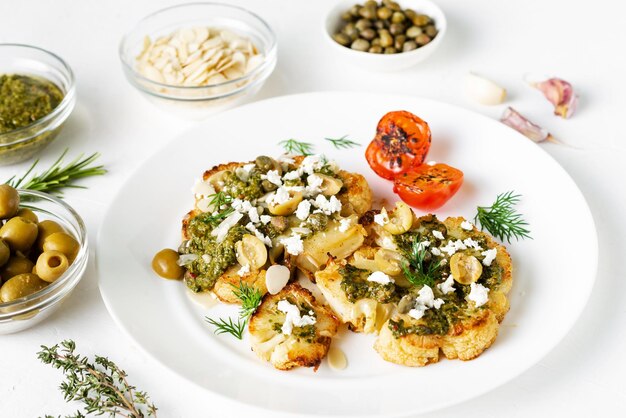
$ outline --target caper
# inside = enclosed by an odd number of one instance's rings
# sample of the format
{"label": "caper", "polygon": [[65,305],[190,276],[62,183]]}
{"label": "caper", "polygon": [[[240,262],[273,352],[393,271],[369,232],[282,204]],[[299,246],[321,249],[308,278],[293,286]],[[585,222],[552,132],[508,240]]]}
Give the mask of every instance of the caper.
{"label": "caper", "polygon": [[380,19],[386,20],[390,18],[391,17],[393,12],[387,7],[385,6],[381,6],[383,7],[378,8],[377,13],[377,17]]}
{"label": "caper", "polygon": [[424,34],[421,34],[415,38],[415,42],[420,46],[421,46],[425,45],[431,41],[431,39],[428,35]]}
{"label": "caper", "polygon": [[358,51],[362,51],[364,52],[368,50],[370,46],[370,44],[367,40],[363,39],[357,39],[351,44],[351,48]]}
{"label": "caper", "polygon": [[385,5],[393,11],[400,11],[401,9],[400,5],[396,2],[390,1]]}
{"label": "caper", "polygon": [[406,40],[406,36],[404,35],[396,35],[394,39],[394,48],[398,50],[398,51],[402,50],[403,44],[404,44]]}
{"label": "caper", "polygon": [[26,257],[19,255],[12,255],[4,266],[0,275],[5,281],[17,275],[31,272],[34,266],[34,263]]}
{"label": "caper", "polygon": [[265,156],[261,155],[263,156],[258,156],[255,161],[255,164],[259,171],[265,173],[275,168],[275,162],[271,157]]}
{"label": "caper", "polygon": [[386,47],[384,50],[384,54],[394,54],[398,52],[394,47],[390,46],[391,47]]}
{"label": "caper", "polygon": [[64,232],[57,232],[50,235],[44,240],[43,251],[58,251],[66,255],[66,256],[71,264],[80,250],[80,246],[74,237]]}
{"label": "caper", "polygon": [[383,48],[381,46],[377,45],[371,47],[370,48],[367,52],[380,54],[383,52]]}
{"label": "caper", "polygon": [[8,244],[2,239],[0,239],[0,266],[2,266],[6,264],[10,257],[10,250]]}
{"label": "caper", "polygon": [[361,7],[361,6],[357,4],[353,6],[352,6],[350,10],[350,14],[355,17],[358,17],[359,15],[359,11]]}
{"label": "caper", "polygon": [[13,217],[6,222],[0,229],[0,238],[4,239],[9,246],[14,251],[20,251],[24,253],[28,251],[36,240],[38,232],[38,228],[36,224],[27,219],[19,217]]}
{"label": "caper", "polygon": [[410,38],[414,38],[422,34],[422,29],[416,26],[410,26],[406,31],[406,36]]}
{"label": "caper", "polygon": [[374,0],[368,0],[364,3],[364,7],[377,7],[378,5],[378,3]]}
{"label": "caper", "polygon": [[376,17],[376,8],[375,4],[372,8],[371,4],[370,6],[365,5],[367,6],[365,6],[359,10],[359,15],[364,18],[367,19],[375,19]]}
{"label": "caper", "polygon": [[341,18],[342,20],[347,21],[351,21],[352,17],[352,15],[350,11],[345,11],[347,12],[342,13]]}
{"label": "caper", "polygon": [[270,192],[275,190],[279,187],[276,184],[272,183],[268,180],[266,179],[261,182],[261,185],[264,191],[266,192]]}
{"label": "caper", "polygon": [[371,42],[371,45],[374,46],[380,46],[380,38],[376,37],[378,38],[374,38]]}
{"label": "caper", "polygon": [[28,296],[46,287],[48,283],[44,281],[36,275],[31,273],[26,273],[24,274],[20,274],[13,277],[4,283],[0,289],[0,301],[5,302],[9,302],[24,297]]}
{"label": "caper", "polygon": [[153,259],[151,264],[154,271],[156,273],[162,278],[177,280],[182,278],[185,270],[177,264],[179,256],[177,252],[171,249],[163,249],[156,254]]}
{"label": "caper", "polygon": [[377,30],[384,29],[387,27],[386,21],[378,20],[374,22],[374,26]]}
{"label": "caper", "polygon": [[27,208],[20,208],[17,212],[15,216],[17,217],[21,217],[29,220],[34,223],[38,223],[38,218],[36,214],[31,210]]}
{"label": "caper", "polygon": [[17,212],[19,208],[20,198],[18,193],[16,189],[6,184],[0,184],[0,219],[6,219],[14,216]]}
{"label": "caper", "polygon": [[430,23],[430,19],[427,15],[419,14],[415,16],[414,16],[412,20],[413,24],[417,26],[425,26],[429,24]]}
{"label": "caper", "polygon": [[433,25],[426,26],[425,31],[425,32],[429,37],[433,38],[438,32],[435,26],[434,25]]}
{"label": "caper", "polygon": [[393,23],[403,23],[406,18],[406,16],[401,12],[397,11],[392,14],[391,21]]}
{"label": "caper", "polygon": [[274,229],[275,229],[279,232],[282,232],[286,230],[289,226],[289,221],[287,217],[283,216],[273,216],[270,221],[270,223]]}
{"label": "caper", "polygon": [[395,36],[396,35],[404,34],[405,30],[405,25],[401,23],[394,23],[390,25],[389,30],[390,33]]}
{"label": "caper", "polygon": [[414,10],[410,9],[405,9],[404,12],[405,16],[410,20],[412,20],[417,14]]}
{"label": "caper", "polygon": [[46,238],[52,234],[58,232],[64,232],[63,227],[56,222],[51,220],[45,220],[38,223],[38,234],[37,238],[36,247],[39,251],[43,251],[43,244]]}
{"label": "caper", "polygon": [[402,47],[402,52],[406,52],[417,49],[417,45],[416,42],[411,40],[404,43]]}
{"label": "caper", "polygon": [[343,29],[343,33],[347,36],[352,40],[356,39],[357,35],[358,37],[358,32],[354,24],[355,23],[348,23]]}
{"label": "caper", "polygon": [[375,38],[377,34],[375,30],[371,28],[369,28],[362,31],[361,30],[360,36],[365,39],[369,41],[370,41]]}
{"label": "caper", "polygon": [[349,46],[351,42],[351,40],[346,34],[342,33],[338,33],[333,36],[333,38],[334,40],[341,45],[345,46]]}
{"label": "caper", "polygon": [[328,216],[322,213],[313,213],[307,218],[307,223],[313,231],[321,231],[325,229],[328,223]]}
{"label": "caper", "polygon": [[393,45],[393,38],[388,31],[384,30],[381,30],[379,34],[380,36],[380,45],[385,48],[390,46]]}
{"label": "caper", "polygon": [[359,19],[355,24],[356,29],[361,32],[366,29],[371,28],[372,24],[370,20],[366,19]]}

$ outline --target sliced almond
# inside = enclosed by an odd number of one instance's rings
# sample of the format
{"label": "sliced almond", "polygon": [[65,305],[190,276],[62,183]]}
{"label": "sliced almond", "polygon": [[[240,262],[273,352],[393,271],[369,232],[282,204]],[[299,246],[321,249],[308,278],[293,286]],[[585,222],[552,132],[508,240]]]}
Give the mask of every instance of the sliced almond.
{"label": "sliced almond", "polygon": [[266,272],[265,277],[265,281],[266,287],[269,293],[273,295],[277,294],[285,287],[289,280],[291,273],[287,267],[283,265],[276,264],[269,267]]}

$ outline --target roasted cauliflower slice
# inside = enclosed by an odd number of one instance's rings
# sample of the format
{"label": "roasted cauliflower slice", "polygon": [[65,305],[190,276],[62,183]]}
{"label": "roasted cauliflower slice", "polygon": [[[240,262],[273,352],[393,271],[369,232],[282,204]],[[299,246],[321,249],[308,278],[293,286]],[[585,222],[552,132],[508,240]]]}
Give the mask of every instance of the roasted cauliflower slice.
{"label": "roasted cauliflower slice", "polygon": [[268,361],[276,368],[282,370],[288,370],[298,366],[318,368],[322,360],[326,355],[330,346],[332,338],[337,332],[339,321],[328,308],[317,303],[310,291],[296,283],[292,283],[283,288],[277,295],[266,294],[261,304],[250,319],[249,328],[252,350],[262,359]]}
{"label": "roasted cauliflower slice", "polygon": [[221,301],[225,303],[241,304],[240,299],[236,297],[233,291],[237,289],[240,285],[241,282],[254,287],[263,295],[267,292],[265,277],[266,269],[253,271],[242,276],[237,273],[243,267],[238,264],[228,269],[222,276],[220,276],[217,280],[212,291],[217,297]]}

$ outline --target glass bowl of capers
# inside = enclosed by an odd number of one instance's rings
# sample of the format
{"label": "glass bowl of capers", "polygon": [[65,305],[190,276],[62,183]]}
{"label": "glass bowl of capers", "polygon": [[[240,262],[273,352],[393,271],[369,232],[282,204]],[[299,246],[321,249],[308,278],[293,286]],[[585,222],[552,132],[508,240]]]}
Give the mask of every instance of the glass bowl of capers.
{"label": "glass bowl of capers", "polygon": [[5,184],[1,184],[0,192],[0,335],[21,331],[34,325],[46,318],[59,307],[61,303],[71,292],[82,278],[88,261],[88,249],[85,225],[80,217],[71,207],[61,200],[45,193],[26,190],[17,190]]}
{"label": "glass bowl of capers", "polygon": [[377,71],[397,71],[411,67],[424,60],[434,52],[442,41],[446,32],[447,22],[444,14],[438,6],[429,0],[402,0],[398,2],[391,0],[373,0],[357,3],[353,0],[346,0],[338,3],[327,15],[324,27],[325,37],[336,53],[359,67]]}

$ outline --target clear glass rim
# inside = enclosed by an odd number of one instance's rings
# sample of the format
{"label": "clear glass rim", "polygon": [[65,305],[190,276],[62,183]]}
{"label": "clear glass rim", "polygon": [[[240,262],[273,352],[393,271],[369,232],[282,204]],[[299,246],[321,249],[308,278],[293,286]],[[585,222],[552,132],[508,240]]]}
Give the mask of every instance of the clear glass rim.
{"label": "clear glass rim", "polygon": [[21,138],[11,142],[3,142],[2,138],[15,135],[32,129],[44,125],[44,129],[47,128],[47,124],[61,115],[69,108],[73,106],[75,94],[75,79],[73,71],[66,61],[54,53],[39,47],[25,44],[9,43],[0,43],[0,49],[4,47],[12,47],[23,48],[37,51],[50,56],[61,64],[62,70],[68,81],[68,87],[61,102],[52,112],[28,125],[16,129],[11,131],[0,134],[0,147],[12,146],[29,140],[41,134],[41,127],[34,133],[24,138]]}
{"label": "clear glass rim", "polygon": [[[0,302],[0,308],[5,309],[10,307],[16,311],[4,313],[0,311],[0,320],[6,319],[38,309],[56,300],[57,291],[67,286],[67,291],[71,290],[74,286],[82,278],[81,272],[84,268],[88,257],[88,246],[86,226],[78,213],[70,206],[62,200],[51,195],[43,192],[22,189],[17,189],[21,197],[33,197],[39,200],[46,200],[64,208],[70,214],[72,221],[76,222],[78,233],[77,240],[79,241],[80,249],[74,261],[69,267],[67,271],[58,279],[43,289],[30,295],[15,300],[10,302]],[[37,207],[36,203],[30,207]],[[33,301],[38,301],[31,305]]]}
{"label": "clear glass rim", "polygon": [[[193,2],[167,7],[156,11],[139,20],[131,30],[124,34],[120,42],[118,50],[118,54],[126,72],[142,82],[157,88],[165,88],[183,91],[200,91],[204,89],[227,86],[253,78],[258,74],[263,72],[267,67],[273,65],[277,47],[277,41],[275,33],[266,21],[254,12],[239,6],[216,2]],[[270,44],[264,55],[263,63],[249,73],[239,78],[219,83],[200,86],[184,86],[162,83],[146,78],[135,70],[134,66],[125,59],[124,49],[129,38],[140,24],[162,13],[176,9],[180,9],[195,6],[217,6],[231,9],[242,12],[250,16],[261,24],[269,36]],[[151,92],[134,82],[132,83],[146,92]],[[154,94],[155,96],[167,98],[174,98],[169,96],[163,96]],[[191,101],[180,98],[176,100],[187,101]],[[216,96],[217,99],[223,96]]]}

